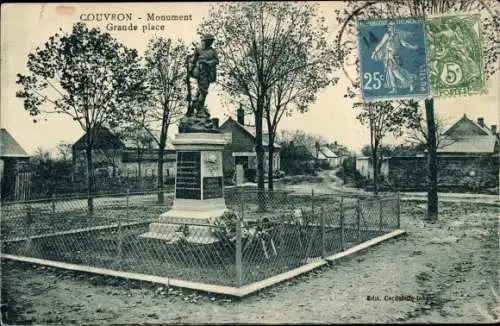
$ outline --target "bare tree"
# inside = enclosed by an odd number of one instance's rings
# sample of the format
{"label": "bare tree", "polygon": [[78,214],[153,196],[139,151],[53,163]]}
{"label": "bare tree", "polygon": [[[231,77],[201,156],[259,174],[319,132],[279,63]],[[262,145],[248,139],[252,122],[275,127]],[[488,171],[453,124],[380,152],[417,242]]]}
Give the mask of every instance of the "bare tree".
{"label": "bare tree", "polygon": [[[163,169],[164,157],[167,140],[168,130],[171,124],[175,123],[181,116],[186,105],[184,102],[186,95],[186,91],[184,81],[186,75],[185,62],[188,52],[184,43],[180,39],[176,42],[161,37],[152,39],[149,41],[145,56],[146,64],[146,72],[147,82],[150,89],[150,96],[146,105],[139,107],[134,113],[130,120],[136,131],[141,129],[148,133],[150,138],[154,140],[158,146],[157,181],[158,193],[158,203],[164,203],[164,190]],[[146,139],[142,137],[143,142]]]}
{"label": "bare tree", "polygon": [[[262,133],[266,105],[269,101],[273,87],[284,79],[298,71],[303,71],[309,66],[313,66],[319,64],[314,60],[307,61],[295,60],[291,61],[294,47],[299,46],[298,53],[305,53],[303,45],[314,47],[319,39],[321,43],[321,31],[312,29],[318,23],[322,25],[321,18],[316,17],[316,4],[268,2],[250,2],[246,3],[224,3],[211,8],[208,18],[200,25],[200,31],[210,33],[217,36],[216,41],[220,60],[219,71],[220,77],[218,82],[227,93],[237,102],[245,102],[246,106],[250,107],[254,115],[256,130],[257,178],[259,192],[264,191],[264,181]],[[330,50],[333,57],[333,46]]]}
{"label": "bare tree", "polygon": [[[283,48],[277,67],[283,71],[281,78],[269,88],[265,102],[264,113],[267,124],[268,136],[268,190],[273,191],[273,161],[275,139],[278,125],[284,114],[290,115],[293,110],[302,113],[308,111],[310,104],[315,102],[317,91],[337,82],[339,78],[333,78],[331,75],[335,62],[326,39],[327,31],[326,27],[319,24],[315,26],[311,25],[301,30],[301,40],[287,39],[284,44],[275,45]],[[307,40],[311,38],[315,39],[316,45],[312,47]],[[317,12],[311,11],[307,15],[316,16]],[[307,62],[316,62],[312,65],[308,65]],[[301,66],[301,69],[294,69]]]}
{"label": "bare tree", "polygon": [[420,120],[418,112],[418,102],[410,100],[408,101],[397,101],[395,105],[390,101],[363,103],[355,103],[354,106],[360,110],[356,118],[364,125],[368,125],[370,130],[370,142],[374,184],[374,193],[377,194],[379,186],[379,174],[380,168],[378,151],[381,145],[383,139],[387,134],[391,133],[396,137],[402,136],[404,128],[415,128]]}
{"label": "bare tree", "polygon": [[[417,147],[422,148],[427,148],[428,144],[428,131],[427,122],[424,117],[420,116],[418,122],[415,126],[415,128],[408,131],[407,134],[406,142],[416,144]],[[444,134],[446,130],[447,122],[444,118],[435,115],[434,119],[436,127],[435,129],[436,145],[437,148],[443,148],[452,144],[456,142],[456,139],[453,138]]]}

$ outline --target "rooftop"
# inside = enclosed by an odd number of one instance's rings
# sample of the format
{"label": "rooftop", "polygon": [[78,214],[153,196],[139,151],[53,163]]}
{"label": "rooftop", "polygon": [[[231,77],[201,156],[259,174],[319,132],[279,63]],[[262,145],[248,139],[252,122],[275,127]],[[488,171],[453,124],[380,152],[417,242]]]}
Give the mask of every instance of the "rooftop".
{"label": "rooftop", "polygon": [[498,141],[496,135],[491,135],[483,136],[477,135],[479,136],[470,136],[459,139],[452,141],[451,140],[446,144],[440,148],[437,149],[437,152],[442,153],[493,153],[495,150],[495,145]]}
{"label": "rooftop", "polygon": [[321,146],[319,150],[321,154],[322,154],[327,158],[339,157],[331,150],[331,149],[325,146]]}
{"label": "rooftop", "polygon": [[[254,126],[243,125],[241,124],[236,120],[229,117],[223,124],[227,122],[227,121],[231,119],[234,123],[246,131],[255,138],[256,136],[256,127]],[[269,144],[267,135],[268,135],[267,131],[263,125],[263,132],[262,130],[263,135],[262,144],[264,146],[268,146],[268,144]],[[280,148],[281,146],[277,143],[275,141],[274,147],[276,148]]]}
{"label": "rooftop", "polygon": [[27,153],[17,142],[7,130],[1,127],[0,138],[0,157],[30,157]]}

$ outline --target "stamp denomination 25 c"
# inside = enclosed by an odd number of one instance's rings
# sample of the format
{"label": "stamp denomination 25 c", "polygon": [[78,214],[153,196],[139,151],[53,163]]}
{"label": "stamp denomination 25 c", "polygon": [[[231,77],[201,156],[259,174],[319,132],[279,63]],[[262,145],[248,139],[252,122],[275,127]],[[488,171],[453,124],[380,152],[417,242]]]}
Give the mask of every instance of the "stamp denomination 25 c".
{"label": "stamp denomination 25 c", "polygon": [[360,21],[358,25],[359,42],[360,73],[362,96],[365,101],[411,97],[415,98],[429,96],[429,90],[427,70],[424,20],[419,18],[399,18],[397,19],[380,19]]}

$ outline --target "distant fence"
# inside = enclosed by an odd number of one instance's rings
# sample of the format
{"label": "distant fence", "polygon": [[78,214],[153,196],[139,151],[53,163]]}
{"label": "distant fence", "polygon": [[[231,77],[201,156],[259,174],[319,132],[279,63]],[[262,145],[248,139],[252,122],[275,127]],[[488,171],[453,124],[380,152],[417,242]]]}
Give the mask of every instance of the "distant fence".
{"label": "distant fence", "polygon": [[[345,250],[365,241],[399,228],[399,199],[398,195],[357,197],[334,194],[295,194],[283,192],[259,192],[255,190],[234,188],[226,191],[226,204],[234,214],[227,214],[216,223],[206,226],[195,224],[179,224],[174,239],[164,240],[139,237],[148,231],[149,225],[172,206],[173,196],[168,196],[165,204],[157,204],[156,192],[140,193],[122,193],[111,196],[97,197],[94,202],[94,214],[89,216],[86,200],[79,198],[54,198],[13,203],[2,206],[1,234],[3,254],[26,257],[87,267],[177,279],[221,286],[239,287],[274,276]],[[218,240],[209,244],[199,244],[205,241],[188,241],[188,239],[202,239],[208,234],[214,235]]]}
{"label": "distant fence", "polygon": [[0,177],[1,189],[1,200],[22,201],[29,200],[31,196],[33,172],[27,170],[25,165],[20,164],[19,167],[15,166],[17,168],[11,168],[4,172],[4,174]]}
{"label": "distant fence", "polygon": [[21,172],[16,175],[15,187],[14,192],[14,200],[21,201],[25,201],[29,199],[30,199],[31,191],[31,185],[32,173],[30,172]]}
{"label": "distant fence", "polygon": [[[49,178],[45,177],[41,177],[31,172],[19,172],[12,179],[13,181],[3,186],[1,199],[2,203],[9,202],[24,201],[42,199],[46,198],[68,196],[82,197],[87,196],[87,187],[86,180],[80,176],[79,178],[72,178],[71,175],[60,175]],[[136,192],[153,192],[158,190],[157,177],[146,176],[140,177],[104,177],[96,178],[92,188],[92,192],[93,196],[100,196],[110,194],[115,194],[126,189]],[[165,192],[173,191],[175,181],[174,177],[164,177],[164,183],[163,187]]]}

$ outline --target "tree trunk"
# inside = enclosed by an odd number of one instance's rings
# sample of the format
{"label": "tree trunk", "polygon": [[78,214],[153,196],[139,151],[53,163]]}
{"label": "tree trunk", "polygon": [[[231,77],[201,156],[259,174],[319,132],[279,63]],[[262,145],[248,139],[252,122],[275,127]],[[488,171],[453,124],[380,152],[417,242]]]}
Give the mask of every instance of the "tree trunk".
{"label": "tree trunk", "polygon": [[370,118],[370,144],[372,152],[372,164],[373,176],[374,190],[374,194],[377,195],[378,193],[378,168],[377,170],[378,162],[378,155],[377,150],[378,152],[379,141],[377,140],[375,128],[373,119],[374,119],[372,112],[372,107],[369,103],[368,106]]}
{"label": "tree trunk", "polygon": [[425,104],[428,134],[427,135],[428,142],[427,143],[428,154],[427,171],[428,187],[427,202],[427,218],[431,220],[437,220],[438,214],[438,205],[437,182],[437,155],[436,132],[436,127],[435,123],[433,99],[425,99]]}
{"label": "tree trunk", "polygon": [[274,139],[269,134],[268,154],[268,192],[272,192],[274,188],[273,181],[274,174],[273,172],[274,164],[273,160],[274,152],[274,147],[273,149],[274,143]]}
{"label": "tree trunk", "polygon": [[263,103],[257,103],[257,110],[255,113],[256,139],[255,140],[256,145],[255,147],[257,158],[257,182],[258,194],[257,199],[260,212],[265,210],[264,193],[265,188],[264,177],[264,164],[263,160],[264,152],[262,142],[262,126],[263,108]]}
{"label": "tree trunk", "polygon": [[163,112],[162,125],[159,142],[158,159],[158,178],[157,182],[158,188],[158,203],[163,205],[164,201],[164,191],[163,168],[163,161],[166,144],[167,138],[168,127],[169,115],[169,110],[168,106],[164,103]]}
{"label": "tree trunk", "polygon": [[72,149],[72,156],[71,161],[72,159],[71,176],[71,182],[74,184],[76,180],[75,177],[76,173],[77,175],[77,170],[76,166],[77,162],[77,158],[76,157],[77,153],[76,149],[72,146],[71,151]]}
{"label": "tree trunk", "polygon": [[142,158],[140,155],[138,158],[138,175],[139,181],[141,181],[142,173],[141,174],[142,167],[141,169],[142,163],[141,165]]}
{"label": "tree trunk", "polygon": [[93,215],[94,211],[93,200],[93,190],[94,174],[93,163],[92,152],[92,148],[91,143],[89,139],[90,135],[90,130],[87,134],[86,154],[87,168],[87,191],[88,211],[89,215]]}
{"label": "tree trunk", "polygon": [[158,177],[157,181],[158,191],[158,203],[163,205],[164,201],[164,197],[163,184],[164,186],[163,177],[163,157],[165,144],[163,143],[164,144],[160,144],[158,154]]}
{"label": "tree trunk", "polygon": [[378,148],[377,144],[375,144],[372,149],[372,166],[373,172],[374,190],[374,194],[377,195],[378,193],[379,188],[378,183],[379,179],[378,166]]}
{"label": "tree trunk", "polygon": [[143,190],[143,186],[141,168],[142,154],[140,149],[138,149],[137,154],[137,169],[138,167],[137,173],[137,177],[136,186],[138,186],[141,192]]}
{"label": "tree trunk", "polygon": [[116,163],[117,155],[117,151],[113,151],[112,164],[112,177],[114,180],[117,176],[117,168]]}

